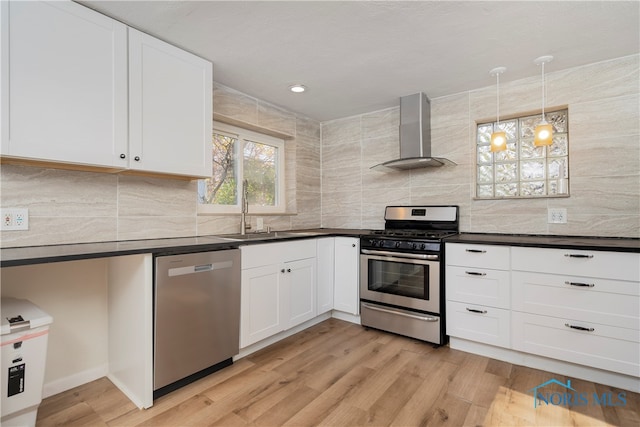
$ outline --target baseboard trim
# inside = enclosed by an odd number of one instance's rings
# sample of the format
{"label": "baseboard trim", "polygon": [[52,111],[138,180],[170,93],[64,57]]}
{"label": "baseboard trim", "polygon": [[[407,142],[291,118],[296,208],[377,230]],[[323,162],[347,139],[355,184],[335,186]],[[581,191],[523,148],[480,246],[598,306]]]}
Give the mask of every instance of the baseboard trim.
{"label": "baseboard trim", "polygon": [[73,388],[90,382],[106,376],[108,373],[108,364],[104,364],[94,368],[76,373],[72,375],[43,384],[43,398],[46,398]]}
{"label": "baseboard trim", "polygon": [[618,373],[590,367],[513,350],[489,345],[457,338],[450,337],[450,348],[484,356],[518,365],[542,370],[569,377],[581,379],[622,389],[640,393],[640,383],[639,378]]}

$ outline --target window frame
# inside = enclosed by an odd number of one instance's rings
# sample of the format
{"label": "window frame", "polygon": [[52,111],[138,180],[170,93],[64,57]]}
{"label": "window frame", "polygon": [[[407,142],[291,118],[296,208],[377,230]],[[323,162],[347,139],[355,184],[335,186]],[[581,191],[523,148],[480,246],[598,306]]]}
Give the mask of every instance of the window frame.
{"label": "window frame", "polygon": [[[480,143],[479,136],[480,127],[491,125],[494,130],[497,124],[496,120],[476,120],[474,147],[474,181],[473,200],[509,200],[555,198],[565,198],[570,197],[570,182],[569,165],[570,161],[569,138],[569,106],[559,106],[546,111],[545,116],[548,120],[554,113],[563,112],[567,115],[564,132],[558,132],[554,125],[554,132],[564,136],[566,147],[566,155],[550,155],[551,146],[540,147],[544,154],[538,158],[544,161],[545,175],[544,181],[547,186],[544,194],[520,195],[520,185],[530,181],[521,179],[521,161],[530,161],[532,158],[521,157],[521,141],[532,141],[534,137],[524,136],[520,127],[521,120],[540,117],[537,121],[541,121],[541,112],[511,115],[500,120],[501,128],[504,123],[516,121],[516,138],[507,140],[509,144],[516,143],[516,155],[515,159],[517,179],[513,181],[518,187],[518,195],[505,195],[497,196],[495,186],[500,183],[496,178],[496,165],[511,163],[496,159],[497,153],[491,153],[492,158],[491,163],[493,170],[493,181],[484,183],[479,181],[480,167],[488,165],[479,161],[479,147],[488,147],[486,143]],[[564,180],[564,187],[565,193],[549,193],[548,160],[555,158],[566,158],[564,170],[564,178],[558,178],[557,181]],[[480,184],[490,184],[494,187],[492,196],[480,196],[478,193]]]}
{"label": "window frame", "polygon": [[[214,121],[212,131],[212,139],[214,134],[220,134],[238,139],[234,149],[234,158],[236,162],[236,194],[241,195],[242,191],[242,182],[244,178],[244,147],[247,141],[272,146],[277,148],[276,165],[276,202],[274,206],[249,205],[248,214],[252,215],[265,214],[286,214],[286,194],[285,163],[286,159],[285,150],[285,140],[275,137],[228,124]],[[238,197],[237,203],[233,205],[225,205],[205,204],[200,202],[198,193],[197,208],[197,214],[241,214],[241,197]]]}

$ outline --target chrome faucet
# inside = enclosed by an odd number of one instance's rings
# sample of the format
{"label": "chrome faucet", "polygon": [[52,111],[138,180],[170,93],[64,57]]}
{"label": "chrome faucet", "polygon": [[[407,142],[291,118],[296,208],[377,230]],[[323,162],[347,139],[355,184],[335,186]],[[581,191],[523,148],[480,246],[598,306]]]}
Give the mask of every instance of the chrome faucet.
{"label": "chrome faucet", "polygon": [[248,212],[248,182],[245,178],[242,182],[242,191],[241,202],[242,206],[241,211],[241,221],[240,225],[241,231],[241,235],[246,235],[246,230],[252,227],[246,223],[246,215]]}

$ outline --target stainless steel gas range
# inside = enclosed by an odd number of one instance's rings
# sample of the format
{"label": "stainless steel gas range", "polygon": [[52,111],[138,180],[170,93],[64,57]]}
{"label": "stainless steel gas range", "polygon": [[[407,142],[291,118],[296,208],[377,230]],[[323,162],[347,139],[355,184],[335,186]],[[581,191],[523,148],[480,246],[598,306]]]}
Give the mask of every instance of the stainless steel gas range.
{"label": "stainless steel gas range", "polygon": [[385,212],[385,229],[374,231],[360,240],[360,305],[362,325],[403,335],[438,344],[446,343],[444,315],[444,238],[459,233],[459,206],[387,206]]}

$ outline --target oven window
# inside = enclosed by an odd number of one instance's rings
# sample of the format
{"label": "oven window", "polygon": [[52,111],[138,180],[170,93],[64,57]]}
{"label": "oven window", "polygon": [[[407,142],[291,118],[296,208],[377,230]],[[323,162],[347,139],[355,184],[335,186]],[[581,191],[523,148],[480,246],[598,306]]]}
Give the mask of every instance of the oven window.
{"label": "oven window", "polygon": [[426,300],[429,299],[428,283],[429,277],[429,265],[378,260],[368,259],[368,290]]}

